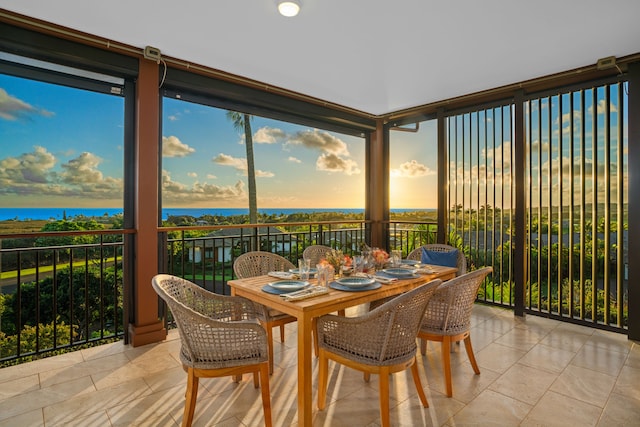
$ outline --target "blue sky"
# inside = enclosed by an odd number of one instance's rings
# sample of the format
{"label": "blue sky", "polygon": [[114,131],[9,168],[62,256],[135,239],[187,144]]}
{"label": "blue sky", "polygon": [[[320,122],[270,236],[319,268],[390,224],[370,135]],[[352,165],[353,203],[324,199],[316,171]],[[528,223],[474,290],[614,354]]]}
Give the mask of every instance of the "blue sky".
{"label": "blue sky", "polygon": [[[122,207],[124,98],[0,75],[0,207]],[[254,116],[252,123],[259,208],[364,208],[365,140],[361,138]],[[163,108],[163,207],[247,207],[246,152],[243,134],[236,131],[226,116],[226,111],[183,101],[165,98]],[[391,132],[391,208],[436,208],[436,167],[435,122],[425,122],[418,133]]]}

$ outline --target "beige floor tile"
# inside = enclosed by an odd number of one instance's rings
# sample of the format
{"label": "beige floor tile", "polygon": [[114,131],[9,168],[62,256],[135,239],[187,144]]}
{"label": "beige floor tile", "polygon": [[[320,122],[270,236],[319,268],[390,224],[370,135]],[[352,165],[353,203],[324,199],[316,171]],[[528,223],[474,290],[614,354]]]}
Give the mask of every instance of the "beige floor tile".
{"label": "beige floor tile", "polygon": [[612,376],[617,376],[625,362],[627,355],[616,350],[611,350],[605,347],[591,345],[585,344],[577,354],[571,362],[571,364],[577,366],[605,373]]}
{"label": "beige floor tile", "polygon": [[89,377],[84,377],[78,379],[28,392],[0,401],[0,420],[28,412],[55,404],[74,401],[86,395],[90,395],[96,388]]}
{"label": "beige floor tile", "polygon": [[106,410],[112,426],[178,426],[177,423],[170,414],[183,411],[185,402],[184,395],[184,388],[179,386],[171,388],[167,388],[155,393],[141,397],[119,405],[111,407]]}
{"label": "beige floor tile", "polygon": [[601,330],[594,330],[592,334],[585,344],[601,347],[613,351],[618,351],[627,355],[633,346],[633,341],[628,340],[627,336],[622,334]]}
{"label": "beige floor tile", "polygon": [[[135,379],[110,388],[101,389],[94,392],[76,396],[72,399],[68,399],[55,404],[46,405],[44,409],[45,425],[63,425],[77,418],[88,417],[98,412],[102,412],[111,407],[133,400],[151,393],[150,389],[142,379]],[[49,387],[65,386],[71,382],[66,382],[55,386]]]}
{"label": "beige floor tile", "polygon": [[0,420],[0,427],[44,427],[44,422],[43,413],[42,409],[35,409],[28,412],[8,418]]}
{"label": "beige floor tile", "polygon": [[71,366],[50,370],[40,373],[40,378],[41,386],[45,387],[86,376],[90,376],[102,372],[108,372],[119,369],[119,367],[127,364],[129,360],[122,352],[99,358],[95,358],[75,364]]}
{"label": "beige floor tile", "polygon": [[549,347],[555,348],[568,351],[575,353],[581,349],[590,336],[588,335],[582,334],[563,328],[556,328],[548,333],[546,336],[541,339],[540,343]]}
{"label": "beige floor tile", "polygon": [[[263,425],[263,411],[260,388],[254,389],[252,381],[239,384],[234,390],[227,391],[216,395],[199,396],[196,405],[193,424],[193,427],[208,426],[216,425],[234,418],[240,419],[243,424],[247,426],[259,426]],[[184,406],[182,405],[174,409],[170,410],[170,414],[178,423],[182,423],[182,418]],[[272,411],[274,403],[272,400]],[[274,425],[279,425],[274,422]]]}
{"label": "beige floor tile", "polygon": [[559,376],[550,388],[550,390],[563,395],[603,408],[607,401],[615,383],[616,378],[603,373],[590,370],[572,365],[569,365]]}
{"label": "beige floor tile", "polygon": [[552,392],[547,392],[530,412],[521,425],[523,427],[539,427],[541,426],[550,427],[585,426],[595,426],[602,410],[596,406],[559,394]]}
{"label": "beige floor tile", "polygon": [[628,355],[626,362],[625,360],[625,365],[635,368],[640,369],[640,344],[636,343],[634,343],[631,348]]}
{"label": "beige floor tile", "polygon": [[38,390],[40,389],[40,383],[38,374],[33,374],[22,378],[18,378],[0,383],[0,401],[18,395],[28,392]]}
{"label": "beige floor tile", "polygon": [[97,412],[84,416],[75,417],[67,419],[62,422],[56,422],[50,421],[46,423],[46,427],[81,427],[94,426],[109,427],[112,425],[108,416],[104,410],[102,410]]}
{"label": "beige floor tile", "polygon": [[548,371],[554,373],[559,373],[564,370],[567,365],[572,361],[576,353],[568,350],[550,347],[546,345],[539,344],[535,346],[520,359],[519,363],[536,368]]}
{"label": "beige floor tile", "polygon": [[[314,420],[314,425],[337,427],[343,427],[366,426],[375,423],[380,423],[379,398],[378,391],[370,388],[363,388],[361,392],[353,393],[327,405],[323,411],[318,411]],[[390,399],[390,412],[400,403]]]}
{"label": "beige floor tile", "polygon": [[97,389],[109,388],[125,382],[131,381],[132,379],[143,378],[155,373],[161,372],[182,366],[171,354],[156,351],[150,355],[136,358],[116,369],[96,372],[91,375]]}
{"label": "beige floor tile", "polygon": [[625,395],[636,400],[640,401],[640,368],[635,368],[625,365],[622,369],[620,374],[618,377],[614,387],[613,392],[620,395]]}
{"label": "beige floor tile", "polygon": [[535,405],[553,383],[557,379],[558,375],[550,372],[527,366],[522,364],[516,363],[489,386],[490,390],[509,396],[531,405]]}
{"label": "beige floor tile", "polygon": [[598,425],[600,427],[618,426],[625,427],[637,426],[640,425],[640,400],[634,398],[626,395],[621,395],[614,393],[606,404]]}
{"label": "beige floor tile", "polygon": [[495,340],[494,342],[500,344],[521,350],[528,351],[539,342],[544,335],[539,332],[535,332],[527,328],[514,328]]}
{"label": "beige floor tile", "polygon": [[49,357],[18,365],[8,367],[0,369],[0,384],[6,381],[10,381],[16,379],[25,377],[50,370],[71,366],[75,364],[80,363],[84,360],[81,353],[77,351],[69,353]]}
{"label": "beige floor tile", "polygon": [[503,345],[495,343],[493,343],[483,349],[475,353],[477,362],[481,370],[484,368],[497,372],[504,373],[527,353],[526,351]]}
{"label": "beige floor tile", "polygon": [[511,426],[517,426],[524,419],[531,409],[531,405],[525,403],[490,390],[486,390],[477,397],[452,417],[453,425]]}

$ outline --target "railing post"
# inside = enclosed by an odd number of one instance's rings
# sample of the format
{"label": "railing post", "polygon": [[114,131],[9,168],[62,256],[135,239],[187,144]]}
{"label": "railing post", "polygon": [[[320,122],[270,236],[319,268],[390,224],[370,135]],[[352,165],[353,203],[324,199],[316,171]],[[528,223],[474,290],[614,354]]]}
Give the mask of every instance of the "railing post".
{"label": "railing post", "polygon": [[629,197],[628,204],[628,293],[629,300],[628,307],[628,339],[640,341],[640,285],[640,265],[634,261],[640,251],[640,221],[635,219],[635,214],[640,211],[640,123],[637,119],[640,115],[640,63],[629,64],[628,81],[628,120],[628,193]]}
{"label": "railing post", "polygon": [[526,195],[525,188],[526,183],[525,178],[526,149],[525,145],[524,128],[524,94],[522,90],[515,92],[514,105],[515,112],[514,123],[514,152],[515,204],[515,232],[513,249],[514,265],[513,271],[514,277],[514,314],[517,316],[524,316],[524,300],[526,283],[526,266],[525,236]]}

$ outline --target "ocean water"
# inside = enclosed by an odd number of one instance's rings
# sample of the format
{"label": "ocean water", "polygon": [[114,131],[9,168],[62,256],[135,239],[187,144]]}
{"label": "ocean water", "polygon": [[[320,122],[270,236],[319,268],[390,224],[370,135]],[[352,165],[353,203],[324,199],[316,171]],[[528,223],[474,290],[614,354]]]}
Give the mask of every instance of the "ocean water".
{"label": "ocean water", "polygon": [[[0,208],[0,220],[60,220],[66,217],[69,219],[80,216],[93,217],[111,216],[124,213],[122,208]],[[244,208],[167,208],[162,211],[162,219],[166,219],[170,216],[192,216],[196,218],[206,215],[231,216],[238,215],[248,215],[249,210]],[[269,208],[265,209],[259,209],[259,212],[265,214],[288,215],[294,213],[316,213],[329,212],[352,213],[364,213],[364,209],[346,208]],[[396,213],[420,211],[427,212],[435,211],[435,209],[391,209]]]}

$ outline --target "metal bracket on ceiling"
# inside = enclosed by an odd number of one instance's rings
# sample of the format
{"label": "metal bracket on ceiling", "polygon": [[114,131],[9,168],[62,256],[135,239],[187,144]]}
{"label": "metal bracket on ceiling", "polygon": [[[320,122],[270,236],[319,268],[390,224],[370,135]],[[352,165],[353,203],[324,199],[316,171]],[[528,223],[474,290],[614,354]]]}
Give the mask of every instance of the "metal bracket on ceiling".
{"label": "metal bracket on ceiling", "polygon": [[419,122],[417,122],[413,124],[416,126],[412,128],[403,126],[399,126],[395,125],[389,128],[390,130],[407,132],[411,132],[415,133],[418,132],[419,128]]}

